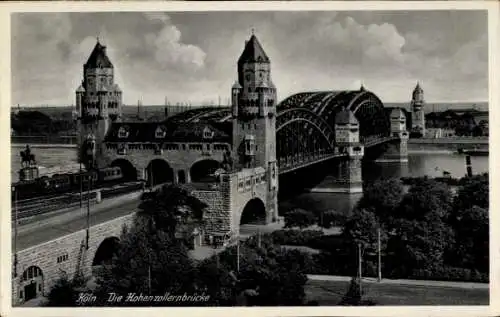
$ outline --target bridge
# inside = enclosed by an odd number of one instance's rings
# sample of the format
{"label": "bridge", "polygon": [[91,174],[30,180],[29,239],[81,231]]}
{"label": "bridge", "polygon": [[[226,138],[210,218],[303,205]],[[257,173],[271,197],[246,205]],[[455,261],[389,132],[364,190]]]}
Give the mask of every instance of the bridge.
{"label": "bridge", "polygon": [[[270,223],[278,220],[278,206],[279,176],[323,162],[337,168],[340,172],[330,191],[353,193],[362,191],[361,164],[366,149],[383,148],[379,152],[384,158],[401,162],[407,161],[407,113],[400,108],[386,108],[380,99],[362,86],[359,90],[306,92],[296,93],[277,104],[276,88],[271,78],[270,60],[253,34],[237,63],[237,79],[231,89],[232,106],[227,108],[211,107],[192,109],[175,115],[162,122],[121,122],[121,90],[114,82],[114,69],[106,54],[105,47],[98,42],[84,67],[84,80],[76,92],[76,103],[79,114],[79,157],[88,168],[120,166],[126,180],[144,179],[152,185],[166,183],[185,184],[193,195],[207,204],[199,241],[200,245],[212,246],[217,240],[227,241],[239,237],[240,225],[251,222]],[[88,229],[91,243],[82,249],[86,234],[84,227],[75,227],[69,232],[61,231],[42,243],[17,248],[12,271],[19,272],[13,282],[13,303],[19,303],[32,296],[47,293],[48,288],[62,270],[72,276],[78,273],[89,274],[91,259],[110,234],[116,236],[119,227],[130,222],[130,216],[107,211],[111,218]],[[129,206],[126,210],[130,215],[135,209]]]}
{"label": "bridge", "polygon": [[[277,105],[275,136],[276,140],[276,151],[279,175],[334,158],[347,157],[344,139],[350,130],[339,131],[335,123],[336,115],[342,111],[354,114],[355,120],[353,128],[359,130],[357,143],[365,149],[388,143],[397,143],[406,131],[406,117],[402,109],[385,108],[381,100],[373,93],[363,89],[352,91],[308,92],[295,94],[287,98]],[[228,107],[204,107],[189,110],[174,116],[162,123],[149,123],[149,135],[132,124],[115,125],[114,135],[118,136],[121,128],[134,135],[142,134],[143,139],[115,138],[108,138],[107,146],[108,164],[121,165],[124,169],[129,170],[139,178],[148,179],[153,175],[165,180],[182,183],[199,180],[221,165],[224,151],[232,147],[232,110]],[[217,140],[208,139],[188,140],[193,137],[184,131],[184,127],[194,129],[216,131]],[[154,131],[163,128],[171,132],[161,140],[155,139]],[[122,155],[117,153],[117,143],[124,143],[128,145]],[[407,155],[403,147],[400,154],[393,157],[394,160],[404,160]],[[396,115],[391,129],[391,113],[394,109]],[[200,171],[200,163],[204,166],[205,171]],[[166,170],[170,170],[169,175],[162,175]],[[179,138],[179,134],[183,134],[183,138]]]}

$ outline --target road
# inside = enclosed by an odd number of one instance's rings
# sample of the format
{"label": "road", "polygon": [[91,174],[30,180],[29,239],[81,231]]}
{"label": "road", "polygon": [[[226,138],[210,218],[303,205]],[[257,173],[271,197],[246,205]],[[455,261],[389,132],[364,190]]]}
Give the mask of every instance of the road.
{"label": "road", "polygon": [[[489,290],[489,283],[458,282],[450,281],[421,280],[393,279],[382,279],[379,283],[376,278],[362,278],[363,283],[367,283],[386,284],[422,286],[439,287],[459,288],[466,289],[478,289]],[[353,277],[345,276],[319,275],[308,274],[307,276],[309,280],[315,281],[350,282]]]}
{"label": "road", "polygon": [[[57,238],[86,228],[87,220],[85,210],[84,211],[62,221],[55,223],[48,222],[40,226],[33,230],[20,230],[17,241],[17,249],[22,250]],[[92,212],[90,218],[91,225],[95,225],[135,212],[138,206],[139,200],[135,199],[134,200],[121,203],[123,204],[107,206],[101,209]],[[14,239],[12,239],[12,244],[14,249]],[[101,206],[97,206],[94,208],[98,208]]]}

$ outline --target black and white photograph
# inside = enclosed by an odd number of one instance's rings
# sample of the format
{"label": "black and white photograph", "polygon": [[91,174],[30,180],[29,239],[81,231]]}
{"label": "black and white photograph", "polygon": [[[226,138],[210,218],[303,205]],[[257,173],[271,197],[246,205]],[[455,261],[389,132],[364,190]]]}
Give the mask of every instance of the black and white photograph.
{"label": "black and white photograph", "polygon": [[149,9],[121,11],[65,12],[10,12],[10,220],[11,251],[10,258],[11,304],[12,308],[88,307],[284,307],[411,306],[490,306],[490,152],[489,141],[491,37],[499,34],[488,25],[498,14],[498,5],[471,5],[466,10],[419,8],[348,9],[332,5],[322,10],[290,10],[293,4],[280,5],[279,9],[197,10]]}

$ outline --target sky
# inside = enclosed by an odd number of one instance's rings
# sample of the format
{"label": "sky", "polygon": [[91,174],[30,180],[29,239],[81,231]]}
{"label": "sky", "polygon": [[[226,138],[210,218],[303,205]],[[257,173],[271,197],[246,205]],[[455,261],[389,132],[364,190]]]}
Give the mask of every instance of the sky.
{"label": "sky", "polygon": [[98,36],[101,43],[107,46],[108,54],[115,68],[115,80],[122,89],[125,104],[164,104],[166,97],[172,105],[178,102],[203,103],[221,99],[224,103],[230,95],[230,88],[237,77],[236,62],[253,30],[271,60],[271,72],[280,100],[300,91],[359,89],[361,83],[385,102],[408,102],[416,82],[420,81],[428,102],[488,101],[488,40],[486,11],[326,11],[304,12],[176,12],[18,13],[11,15],[12,101],[12,105],[70,105],[75,103],[75,91],[82,80],[83,65],[92,51]]}

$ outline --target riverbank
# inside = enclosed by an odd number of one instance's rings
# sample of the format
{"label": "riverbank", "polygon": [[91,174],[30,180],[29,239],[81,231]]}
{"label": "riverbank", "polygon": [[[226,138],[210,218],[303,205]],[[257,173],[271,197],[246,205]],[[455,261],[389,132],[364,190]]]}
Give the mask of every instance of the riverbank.
{"label": "riverbank", "polygon": [[11,147],[18,148],[25,148],[27,144],[28,145],[32,148],[77,148],[77,145],[75,144],[48,144],[26,143],[20,144],[22,143],[11,143]]}

